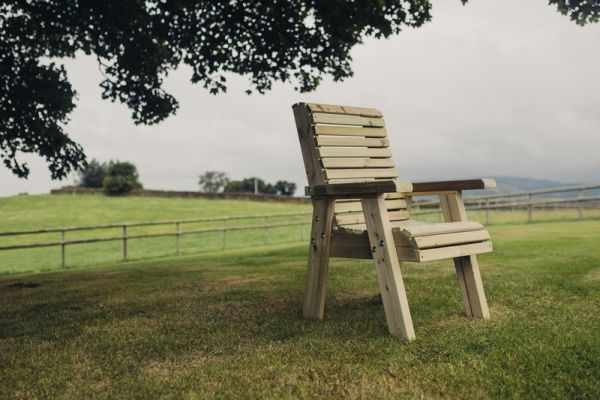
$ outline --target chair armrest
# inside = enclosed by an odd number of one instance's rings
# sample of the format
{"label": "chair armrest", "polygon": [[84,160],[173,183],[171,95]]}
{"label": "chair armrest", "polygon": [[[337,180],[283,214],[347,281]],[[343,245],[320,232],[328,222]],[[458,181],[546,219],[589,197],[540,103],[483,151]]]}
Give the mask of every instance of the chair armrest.
{"label": "chair armrest", "polygon": [[383,180],[379,181],[375,181],[352,183],[324,184],[308,186],[304,189],[307,196],[330,196],[338,198],[342,197],[351,198],[369,197],[375,195],[383,193],[410,192],[413,188],[411,182],[399,180]]}
{"label": "chair armrest", "polygon": [[496,184],[495,179],[483,178],[481,179],[474,179],[450,181],[426,182],[421,182],[413,183],[413,189],[411,193],[405,193],[406,196],[431,195],[441,192],[471,190],[495,188]]}

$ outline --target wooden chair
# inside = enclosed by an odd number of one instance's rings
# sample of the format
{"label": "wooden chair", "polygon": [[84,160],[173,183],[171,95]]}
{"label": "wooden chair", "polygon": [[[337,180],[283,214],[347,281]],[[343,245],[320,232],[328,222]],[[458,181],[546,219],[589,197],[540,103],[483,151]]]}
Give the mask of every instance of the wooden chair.
{"label": "wooden chair", "polygon": [[[462,190],[496,187],[494,180],[486,179],[417,183],[399,180],[388,142],[384,121],[380,112],[376,109],[306,103],[298,103],[293,106],[294,114],[309,185],[305,192],[312,197],[313,214],[304,309],[305,317],[323,319],[326,276],[330,257],[374,259],[389,333],[411,341],[415,336],[401,272],[401,262],[423,262],[453,257],[466,314],[473,317],[490,318],[477,261],[476,254],[493,251],[488,231],[480,223],[468,221],[461,195]],[[429,223],[412,220],[409,214],[409,200],[418,195],[439,195],[445,223]]]}

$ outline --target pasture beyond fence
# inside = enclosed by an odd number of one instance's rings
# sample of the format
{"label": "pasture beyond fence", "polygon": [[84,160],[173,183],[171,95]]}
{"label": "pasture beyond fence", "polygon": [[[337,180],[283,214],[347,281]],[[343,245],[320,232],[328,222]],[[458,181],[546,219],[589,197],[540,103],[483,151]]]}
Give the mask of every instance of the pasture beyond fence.
{"label": "pasture beyond fence", "polygon": [[[34,235],[38,236],[58,235],[58,239],[44,241],[0,243],[0,251],[17,250],[32,250],[38,248],[60,247],[60,264],[64,269],[67,265],[67,257],[66,250],[68,246],[107,242],[120,242],[120,259],[129,260],[129,240],[175,237],[173,253],[180,256],[182,249],[182,237],[191,235],[219,234],[220,238],[212,238],[213,250],[228,250],[228,237],[233,232],[246,232],[253,231],[251,241],[248,236],[237,241],[236,246],[240,241],[248,246],[261,244],[266,245],[288,241],[303,241],[307,239],[310,225],[310,211],[290,213],[248,215],[136,222],[128,222],[94,225],[34,229],[0,232],[0,239]],[[530,222],[534,220],[537,212],[555,210],[576,210],[576,218],[582,219],[588,216],[586,210],[600,210],[600,195],[585,195],[590,191],[600,189],[600,185],[585,185],[488,196],[465,198],[465,204],[472,218],[487,224],[493,224],[489,214],[494,211],[523,212],[523,219]],[[426,200],[412,202],[411,214],[424,219],[442,219],[438,201]],[[68,238],[75,232],[93,232],[99,230],[119,230],[117,235]],[[132,229],[144,227],[170,227],[170,229],[157,232],[134,233]],[[209,224],[212,226],[197,228],[184,228],[200,224]],[[553,194],[561,194],[561,197],[548,197]],[[286,229],[285,234],[281,234],[281,228]],[[275,235],[270,233],[279,229]]]}

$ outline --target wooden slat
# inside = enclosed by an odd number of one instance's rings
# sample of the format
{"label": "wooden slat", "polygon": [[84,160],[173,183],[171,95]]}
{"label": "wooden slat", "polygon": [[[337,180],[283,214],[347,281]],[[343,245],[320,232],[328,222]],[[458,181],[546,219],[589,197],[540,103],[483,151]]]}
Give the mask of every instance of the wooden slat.
{"label": "wooden slat", "polygon": [[404,233],[410,237],[427,236],[432,235],[452,233],[461,232],[482,230],[483,228],[480,223],[466,221],[464,222],[436,223],[427,223],[417,224],[411,223],[404,226],[401,225],[394,228],[394,229]]}
{"label": "wooden slat", "polygon": [[[354,213],[337,214],[335,217],[336,223],[341,226],[350,225],[363,224],[365,221],[364,215],[362,212],[353,214]],[[388,214],[389,221],[395,221],[404,220],[408,218],[408,212],[405,210],[401,210],[399,211],[390,211],[386,214]]]}
{"label": "wooden slat", "polygon": [[388,168],[368,169],[361,168],[357,169],[339,169],[325,170],[324,173],[326,179],[347,179],[360,178],[397,178],[399,174],[395,168]]}
{"label": "wooden slat", "polygon": [[327,180],[327,183],[332,184],[338,184],[353,183],[357,183],[372,182],[377,181],[373,178],[362,178],[360,179],[331,179]]}
{"label": "wooden slat", "polygon": [[395,167],[394,160],[389,158],[377,159],[368,159],[350,158],[346,159],[340,158],[334,159],[322,159],[323,167],[327,169],[348,168],[378,168]]}
{"label": "wooden slat", "polygon": [[471,243],[490,240],[490,234],[485,230],[481,230],[477,231],[473,231],[436,235],[416,237],[412,238],[419,249],[422,249],[462,244]]}
{"label": "wooden slat", "polygon": [[337,126],[317,125],[313,128],[316,136],[323,135],[348,136],[375,137],[379,138],[383,138],[387,137],[387,132],[385,128],[354,127],[342,126]]}
{"label": "wooden slat", "polygon": [[381,118],[372,118],[349,115],[337,114],[313,113],[312,116],[313,122],[316,124],[322,123],[323,124],[350,125],[370,127],[384,127],[386,122]]}
{"label": "wooden slat", "polygon": [[409,214],[408,211],[404,210],[400,210],[398,211],[388,211],[388,215],[391,222],[405,220],[409,218]]}
{"label": "wooden slat", "polygon": [[366,224],[362,223],[364,224],[355,224],[339,226],[338,224],[338,229],[343,230],[345,230],[355,232],[362,232],[366,231]]}
{"label": "wooden slat", "polygon": [[[339,213],[358,212],[362,212],[362,207],[359,199],[355,200],[342,202],[336,202],[335,210],[336,214]],[[407,204],[405,200],[401,199],[395,200],[386,200],[386,206],[388,210],[406,209]]]}
{"label": "wooden slat", "polygon": [[386,200],[395,199],[402,199],[404,198],[404,194],[402,193],[386,193],[385,198]]}
{"label": "wooden slat", "polygon": [[357,201],[338,203],[336,201],[335,210],[336,214],[340,213],[357,212],[362,212],[362,208],[361,204],[359,200],[355,200]]}
{"label": "wooden slat", "polygon": [[420,262],[432,261],[436,260],[468,256],[490,252],[493,250],[491,241],[486,241],[477,243],[454,246],[434,248],[422,250],[418,251]]}
{"label": "wooden slat", "polygon": [[365,219],[364,220],[364,215],[361,211],[360,213],[356,213],[338,214],[335,217],[335,222],[339,225],[347,225],[360,224],[364,223]]}
{"label": "wooden slat", "polygon": [[340,114],[354,115],[366,117],[382,117],[381,112],[375,109],[369,108],[346,106],[323,104],[307,103],[308,108],[313,112],[318,112]]}
{"label": "wooden slat", "polygon": [[389,148],[351,148],[329,147],[322,147],[318,149],[319,156],[322,158],[343,158],[362,157],[385,158],[389,158],[392,156],[391,152]]}
{"label": "wooden slat", "polygon": [[406,209],[407,205],[406,200],[402,199],[398,199],[390,200],[386,199],[386,206],[388,210],[397,209]]}
{"label": "wooden slat", "polygon": [[387,139],[383,138],[371,138],[349,137],[340,137],[322,136],[318,136],[317,139],[317,146],[327,146],[350,147],[373,147],[377,148],[384,147],[388,147],[389,143]]}
{"label": "wooden slat", "polygon": [[331,256],[334,257],[355,258],[364,259],[372,259],[372,254],[369,242],[367,231],[356,232],[352,232],[344,230],[333,230],[332,241]]}

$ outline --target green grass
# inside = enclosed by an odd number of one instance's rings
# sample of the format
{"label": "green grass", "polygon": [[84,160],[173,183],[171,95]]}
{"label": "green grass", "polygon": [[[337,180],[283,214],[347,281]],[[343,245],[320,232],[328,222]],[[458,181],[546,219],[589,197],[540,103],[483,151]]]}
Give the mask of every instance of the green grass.
{"label": "green grass", "polygon": [[598,399],[600,387],[600,224],[599,220],[491,226],[496,252],[479,257],[492,317],[488,321],[465,318],[451,262],[408,265],[405,281],[418,340],[408,344],[388,336],[373,265],[368,261],[334,259],[331,264],[324,321],[308,321],[301,318],[306,252],[305,246],[280,245],[269,249],[236,250],[207,256],[189,256],[130,262],[115,266],[0,278],[0,398],[279,398],[302,397],[346,398],[507,399]]}
{"label": "green grass", "polygon": [[[85,195],[37,195],[0,198],[0,231],[7,231],[117,223],[128,221],[148,221],[201,218],[205,217],[289,213],[310,210],[310,205],[304,204],[176,198],[134,197],[113,197]],[[46,248],[0,251],[0,273],[35,272],[60,269],[61,247]],[[68,246],[66,250],[66,261],[69,268],[95,265],[109,262],[118,263],[122,256],[122,243],[118,241]],[[128,256],[131,260],[176,254],[176,237],[159,238],[130,240],[128,244]],[[220,250],[222,246],[222,232],[187,235],[181,237],[181,253],[185,255]],[[227,248],[251,247],[265,244],[264,230],[228,231],[226,241]],[[269,233],[269,243],[300,241],[303,229],[307,232],[310,228],[298,226],[271,229]],[[0,237],[0,245],[60,241],[60,233]],[[121,228],[68,232],[66,240],[96,237],[114,237],[123,234]],[[137,227],[128,229],[128,234],[136,234],[160,232],[175,232],[175,225],[165,226]],[[221,226],[223,222],[183,224],[181,230],[189,230]],[[264,224],[263,218],[229,221],[227,226],[257,224]],[[288,218],[270,218],[269,223],[283,222],[288,220],[309,221],[307,216]]]}
{"label": "green grass", "polygon": [[[227,215],[232,216],[310,211],[310,205],[303,204],[174,198],[88,196],[57,195],[37,195],[0,198],[0,231],[6,231],[140,221],[166,220],[221,216]],[[61,268],[61,247],[46,248],[0,251],[0,274],[49,271]],[[68,246],[66,250],[66,264],[69,269],[108,263],[118,264],[122,259],[122,243],[117,241]],[[176,237],[149,238],[128,241],[128,258],[134,260],[174,255],[176,251]],[[186,255],[220,251],[223,245],[222,232],[181,236],[181,254]],[[264,230],[234,231],[227,233],[226,244],[228,249],[245,248],[265,245],[266,240]],[[305,225],[271,229],[268,233],[269,244],[297,242],[308,235],[310,228]],[[13,244],[47,242],[60,240],[60,233],[38,235],[28,235],[13,237],[0,237],[0,246]],[[534,222],[575,220],[579,217],[576,210],[536,211],[534,213]],[[509,224],[527,221],[526,211],[490,212],[490,224]],[[96,237],[116,237],[122,234],[121,228],[66,233],[67,240]],[[140,227],[129,228],[128,234],[174,232],[175,225],[168,226]],[[182,230],[188,230],[221,226],[221,222],[182,224]],[[247,219],[227,222],[229,226],[265,223],[263,219]],[[289,218],[271,218],[269,222],[274,223],[292,220],[309,222],[308,215]],[[585,218],[600,220],[600,210],[585,210]],[[471,219],[485,222],[485,211],[468,213]],[[441,221],[440,214],[418,216],[422,220]]]}

